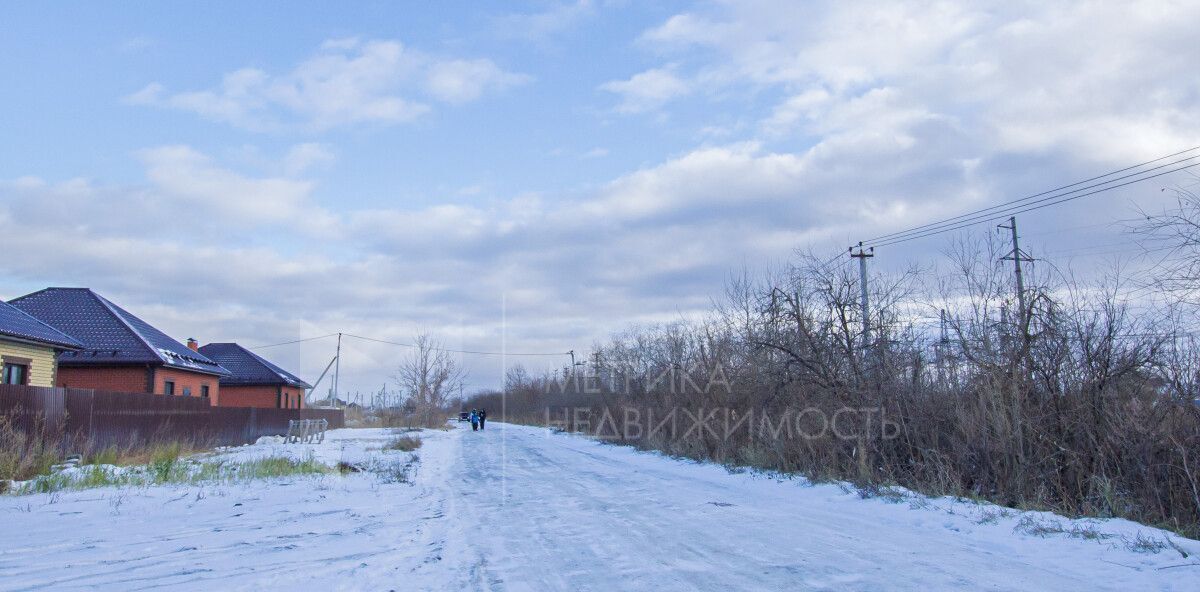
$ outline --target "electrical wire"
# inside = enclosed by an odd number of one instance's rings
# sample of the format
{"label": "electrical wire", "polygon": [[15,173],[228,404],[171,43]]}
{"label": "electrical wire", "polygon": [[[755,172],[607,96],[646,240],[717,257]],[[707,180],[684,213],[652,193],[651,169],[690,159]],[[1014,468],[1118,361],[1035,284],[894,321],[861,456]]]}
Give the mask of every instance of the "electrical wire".
{"label": "electrical wire", "polygon": [[[501,352],[470,350],[459,350],[443,348],[428,348],[438,351],[463,354],[478,355],[511,356],[565,356],[570,355],[570,352],[538,352],[534,353],[526,352]],[[343,336],[357,339],[365,341],[391,345],[415,349],[419,349],[418,345],[361,336],[347,333],[342,333]]]}
{"label": "electrical wire", "polygon": [[833,257],[825,261],[821,265],[821,267],[825,267],[847,254],[847,252],[840,252]]}
{"label": "electrical wire", "polygon": [[315,337],[302,339],[272,344],[247,348],[253,350],[271,348],[280,346],[300,343],[318,340],[338,336],[337,332],[331,334]]}
{"label": "electrical wire", "polygon": [[1055,195],[1026,205],[1021,209],[999,212],[970,220],[966,220],[949,227],[934,229],[909,236],[905,236],[867,245],[874,247],[880,247],[889,246],[965,228],[979,224],[1001,220],[1017,214],[1038,210],[1144,181],[1197,166],[1200,166],[1200,162],[1189,164],[1148,176],[1101,188],[1088,192],[1068,197],[1062,197],[1067,194]]}
{"label": "electrical wire", "polygon": [[[469,350],[459,350],[444,348],[429,348],[434,350],[460,354],[481,355],[534,356],[568,356],[571,352],[500,352]],[[380,339],[345,333],[340,333],[341,336],[372,342],[409,348],[418,349],[418,345]],[[338,336],[339,332],[325,335],[248,348],[252,350],[263,349],[312,341]]]}
{"label": "electrical wire", "polygon": [[[955,224],[964,219],[984,214],[993,214],[998,210],[1024,206],[1052,199],[1139,175],[1200,157],[1200,154],[1187,157],[1174,162],[1147,169],[1085,187],[1078,188],[1066,193],[1058,194],[1063,190],[1115,175],[1200,149],[1200,145],[1191,148],[1121,169],[1017,199],[937,221],[924,224],[904,230],[877,236],[863,242],[872,243],[887,241],[909,234],[922,233],[947,224]],[[1043,196],[1048,196],[1041,200],[1030,201]]]}
{"label": "electrical wire", "polygon": [[1102,222],[1091,224],[1061,228],[1055,228],[1051,230],[1047,230],[1034,232],[1022,232],[1021,239],[1030,238],[1039,236],[1052,235],[1060,236],[1064,233],[1080,230],[1104,227],[1111,227],[1121,223],[1119,222]]}

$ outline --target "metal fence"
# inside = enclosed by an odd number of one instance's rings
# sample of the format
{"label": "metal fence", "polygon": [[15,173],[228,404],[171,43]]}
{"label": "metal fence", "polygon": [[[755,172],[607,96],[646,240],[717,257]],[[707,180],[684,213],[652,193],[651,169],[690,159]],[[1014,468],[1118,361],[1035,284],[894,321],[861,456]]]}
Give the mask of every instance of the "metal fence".
{"label": "metal fence", "polygon": [[149,394],[112,392],[87,389],[34,387],[15,385],[0,385],[0,416],[7,416],[14,427],[25,431],[44,430],[72,438],[85,438],[93,446],[103,447],[158,440],[183,440],[216,445],[236,445],[252,443],[262,436],[287,434],[289,420],[326,419],[331,429],[344,427],[344,411],[335,409],[296,409],[211,407],[207,399]]}

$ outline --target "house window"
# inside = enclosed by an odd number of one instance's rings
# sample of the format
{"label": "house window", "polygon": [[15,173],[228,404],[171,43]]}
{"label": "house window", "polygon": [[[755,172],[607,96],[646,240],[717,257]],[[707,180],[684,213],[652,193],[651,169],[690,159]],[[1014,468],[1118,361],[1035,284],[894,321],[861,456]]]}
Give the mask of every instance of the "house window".
{"label": "house window", "polygon": [[209,386],[207,385],[202,385],[201,388],[201,397],[204,398],[209,398]]}
{"label": "house window", "polygon": [[169,380],[164,382],[164,395],[175,395],[175,382]]}
{"label": "house window", "polygon": [[190,397],[192,392],[190,387],[184,387],[182,392],[183,396],[188,397]]}
{"label": "house window", "polygon": [[5,362],[3,365],[2,375],[0,375],[0,383],[15,385],[24,385],[28,383],[29,366],[26,364],[21,364],[9,362]]}

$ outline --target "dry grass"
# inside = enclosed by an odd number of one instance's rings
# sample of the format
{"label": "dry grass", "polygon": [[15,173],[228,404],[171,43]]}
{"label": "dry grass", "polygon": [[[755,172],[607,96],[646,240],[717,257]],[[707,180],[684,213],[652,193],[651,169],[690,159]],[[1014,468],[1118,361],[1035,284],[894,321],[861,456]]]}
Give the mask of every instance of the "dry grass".
{"label": "dry grass", "polygon": [[134,439],[124,446],[97,446],[93,440],[84,437],[63,435],[61,430],[38,424],[30,430],[19,429],[12,417],[0,415],[0,493],[4,492],[10,481],[25,481],[51,475],[53,467],[64,464],[129,466],[146,465],[159,475],[168,476],[180,458],[206,450],[211,447],[192,441],[154,439],[148,442]]}
{"label": "dry grass", "polygon": [[238,483],[253,480],[298,476],[319,475],[337,473],[340,469],[317,462],[311,457],[301,460],[282,457],[269,457],[242,462],[210,461],[198,461],[177,456],[177,449],[165,448],[154,456],[149,464],[122,469],[106,465],[86,465],[74,472],[57,472],[38,476],[24,483],[12,493],[19,495],[108,487],[143,487],[170,484]]}
{"label": "dry grass", "polygon": [[25,480],[37,475],[48,473],[53,465],[63,462],[65,458],[62,439],[54,435],[57,431],[48,429],[40,425],[30,433],[17,428],[10,417],[0,415],[0,483],[12,480]]}
{"label": "dry grass", "polygon": [[401,435],[388,442],[383,448],[383,450],[411,452],[421,447],[422,441],[420,438],[415,436]]}
{"label": "dry grass", "polygon": [[448,412],[439,410],[433,413],[418,413],[400,409],[369,409],[355,408],[346,410],[346,423],[348,427],[359,428],[390,428],[447,430],[451,428],[447,424]]}

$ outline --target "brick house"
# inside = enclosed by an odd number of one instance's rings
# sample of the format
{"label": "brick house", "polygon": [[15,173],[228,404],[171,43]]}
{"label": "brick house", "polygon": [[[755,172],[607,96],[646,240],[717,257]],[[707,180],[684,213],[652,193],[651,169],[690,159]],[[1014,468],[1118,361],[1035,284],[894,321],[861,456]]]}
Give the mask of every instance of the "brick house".
{"label": "brick house", "polygon": [[82,345],[72,338],[0,300],[0,384],[10,384],[45,387],[54,387],[57,369],[56,357],[60,352],[81,349]]}
{"label": "brick house", "polygon": [[10,301],[11,305],[79,342],[83,348],[59,353],[55,386],[139,393],[153,393],[174,396],[204,397],[214,402],[219,395],[219,379],[229,373],[217,363],[181,343],[87,288],[48,288]]}
{"label": "brick house", "polygon": [[221,396],[214,404],[225,407],[304,408],[304,391],[313,387],[298,377],[236,343],[211,343],[199,348],[199,352],[212,359],[228,370],[229,374],[220,378]]}

